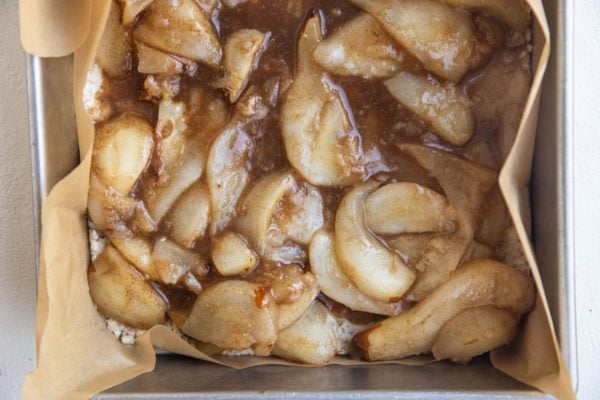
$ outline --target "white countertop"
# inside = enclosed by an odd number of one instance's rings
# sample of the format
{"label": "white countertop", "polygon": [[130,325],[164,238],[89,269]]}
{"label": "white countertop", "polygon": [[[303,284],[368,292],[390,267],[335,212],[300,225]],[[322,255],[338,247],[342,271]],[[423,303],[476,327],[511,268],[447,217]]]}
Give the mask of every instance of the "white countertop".
{"label": "white countertop", "polygon": [[[0,73],[3,79],[0,85],[0,328],[0,399],[20,399],[23,374],[34,366],[34,330],[35,292],[32,203],[25,70],[25,59],[19,47],[17,1],[3,0],[0,18]],[[575,12],[575,110],[574,114],[575,190],[575,245],[577,314],[578,368],[579,380],[578,399],[600,399],[600,340],[598,334],[600,323],[600,278],[600,76],[598,72],[600,61],[600,0],[577,0]]]}

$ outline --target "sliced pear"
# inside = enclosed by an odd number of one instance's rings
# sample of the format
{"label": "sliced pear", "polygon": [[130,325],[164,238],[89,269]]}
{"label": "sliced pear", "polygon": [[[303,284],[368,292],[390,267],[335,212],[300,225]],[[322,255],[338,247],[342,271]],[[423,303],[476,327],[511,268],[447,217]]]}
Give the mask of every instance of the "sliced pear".
{"label": "sliced pear", "polygon": [[398,255],[390,251],[369,232],[365,220],[364,202],[366,197],[377,188],[378,184],[374,182],[368,182],[353,189],[344,196],[338,208],[335,219],[335,253],[346,276],[364,293],[376,299],[386,302],[401,298],[411,286],[416,277],[415,273],[405,265]]}
{"label": "sliced pear", "polygon": [[389,78],[400,70],[406,57],[405,53],[397,47],[395,41],[382,29],[377,21],[367,14],[363,14],[343,25],[328,38],[317,46],[314,55],[315,60],[322,68],[334,74],[345,76],[359,76],[366,79],[381,78]]}
{"label": "sliced pear", "polygon": [[233,123],[218,136],[210,149],[207,162],[207,181],[210,194],[213,213],[211,225],[211,234],[216,235],[232,220],[236,213],[236,206],[248,182],[249,176],[248,163],[254,149],[254,141],[244,130],[240,123]]}
{"label": "sliced pear", "polygon": [[210,212],[210,199],[205,188],[198,184],[195,184],[181,196],[166,219],[166,224],[169,228],[169,235],[174,241],[183,246],[188,248],[192,248],[198,239],[204,236],[209,222]]}
{"label": "sliced pear", "polygon": [[157,130],[161,136],[160,153],[161,167],[158,182],[149,182],[144,188],[144,201],[148,210],[154,221],[160,222],[176,202],[179,196],[194,184],[202,176],[205,156],[202,151],[200,135],[194,136],[187,130],[186,113],[185,103],[174,102],[168,98],[162,100],[159,107]]}
{"label": "sliced pear", "polygon": [[396,99],[404,106],[416,114],[422,119],[432,126],[436,133],[443,139],[449,143],[458,146],[464,145],[471,137],[474,131],[474,118],[469,106],[469,99],[460,89],[451,83],[441,84],[432,80],[403,71],[393,78],[385,81],[385,86]]}
{"label": "sliced pear", "polygon": [[247,85],[251,74],[258,64],[261,54],[266,49],[267,43],[270,37],[270,33],[264,33],[254,29],[243,29],[232,33],[228,38],[224,50],[224,76],[215,83],[215,87],[222,88],[226,90],[232,103],[236,102]]}
{"label": "sliced pear", "polygon": [[195,339],[213,344],[224,349],[235,350],[241,350],[251,347],[257,355],[269,355],[277,338],[277,307],[268,291],[259,285],[249,282],[234,280],[225,280],[217,283],[205,289],[197,298],[190,313],[181,328],[184,333]]}
{"label": "sliced pear", "polygon": [[355,344],[364,351],[364,355],[370,360],[387,360],[403,358],[412,355],[430,352],[438,335],[445,323],[464,310],[473,307],[491,306],[509,311],[516,315],[520,315],[529,312],[535,304],[535,292],[533,280],[516,269],[492,260],[477,260],[464,265],[453,274],[449,280],[412,308],[398,316],[389,318],[374,327],[355,336]]}
{"label": "sliced pear", "polygon": [[424,64],[426,68],[441,77],[455,82],[460,80],[469,67],[469,59],[472,53],[476,38],[473,32],[471,22],[467,15],[437,0],[349,0],[353,3],[364,9],[373,16],[392,37],[409,52]]}
{"label": "sliced pear", "polygon": [[252,249],[249,248],[248,244],[244,238],[238,234],[233,232],[227,232],[222,235],[214,239],[212,244],[211,253],[213,262],[218,272],[224,276],[229,276],[242,274],[250,272],[257,266],[258,258]]}
{"label": "sliced pear", "polygon": [[111,6],[105,26],[96,53],[96,62],[108,75],[114,78],[123,78],[126,74],[132,70],[133,57],[131,45],[127,34],[127,30],[122,26],[120,18],[120,8],[117,2],[113,0]]}
{"label": "sliced pear", "polygon": [[333,84],[313,61],[313,52],[322,39],[322,29],[320,17],[314,16],[308,20],[299,41],[297,57],[298,61],[296,77],[286,96],[282,109],[280,122],[285,146],[288,159],[294,168],[298,170],[305,180],[315,185],[334,186],[351,184],[361,180],[365,173],[363,163],[361,139],[352,123],[353,118],[344,104],[342,90]]}
{"label": "sliced pear", "polygon": [[275,222],[285,236],[295,242],[306,246],[310,243],[312,236],[317,230],[321,229],[324,223],[323,204],[323,199],[318,189],[305,183],[297,185],[295,190],[290,191],[285,197],[275,213]]}
{"label": "sliced pear", "polygon": [[509,343],[516,336],[519,320],[519,316],[509,311],[490,306],[468,308],[459,313],[444,324],[438,334],[432,347],[432,353],[436,359],[449,359],[456,362],[467,363],[474,357]]}
{"label": "sliced pear", "polygon": [[143,202],[144,201],[137,201],[132,220],[130,221],[132,229],[137,232],[149,235],[153,233],[157,230],[157,225],[150,215]]}
{"label": "sliced pear", "polygon": [[341,344],[337,334],[337,323],[335,319],[321,302],[315,301],[305,314],[295,323],[286,329],[281,331],[273,349],[273,353],[278,356],[286,359],[314,365],[325,365],[334,357],[341,347]]}
{"label": "sliced pear", "polygon": [[108,245],[92,264],[88,271],[88,280],[90,288],[90,294],[99,311],[104,315],[122,322],[135,328],[148,329],[155,325],[164,323],[167,305],[163,299],[142,276],[139,272],[124,259],[114,247]]}
{"label": "sliced pear", "polygon": [[317,276],[321,291],[330,298],[344,305],[352,310],[384,315],[396,315],[400,313],[402,307],[400,303],[387,303],[368,296],[360,291],[348,278],[344,273],[337,260],[334,249],[334,236],[323,229],[314,234],[309,250],[310,264],[311,272]]}
{"label": "sliced pear", "polygon": [[149,277],[151,280],[158,281],[160,278],[152,263],[152,245],[147,239],[142,236],[125,231],[105,231],[105,233],[115,248],[131,263],[135,266],[137,270]]}
{"label": "sliced pear", "polygon": [[198,254],[190,251],[165,238],[161,238],[155,241],[152,253],[152,259],[153,267],[160,277],[161,281],[167,284],[177,284],[184,275],[193,270],[196,275],[205,275],[209,272],[205,260]]}
{"label": "sliced pear", "polygon": [[146,9],[135,29],[133,34],[135,39],[152,47],[165,52],[184,57],[197,62],[202,62],[211,67],[217,67],[221,61],[222,51],[215,29],[209,17],[203,13],[201,9],[194,0],[155,0]]}
{"label": "sliced pear", "polygon": [[272,220],[273,215],[275,208],[285,194],[293,188],[295,183],[294,179],[288,171],[272,173],[258,181],[250,191],[243,201],[241,209],[241,215],[236,224],[239,230],[250,242],[259,255],[264,254],[267,244],[267,236]]}
{"label": "sliced pear", "polygon": [[449,232],[455,230],[455,224],[453,220],[454,213],[445,197],[432,190],[414,183],[401,182],[388,184],[376,190],[365,198],[365,212],[367,225],[375,234],[391,234],[437,232]]}
{"label": "sliced pear", "polygon": [[438,181],[450,203],[467,211],[472,219],[478,218],[486,195],[497,181],[497,173],[491,169],[472,162],[455,155],[439,150],[415,144],[403,144],[399,146],[402,151],[410,155]]}
{"label": "sliced pear", "polygon": [[289,304],[296,302],[308,291],[317,286],[317,279],[313,274],[304,270],[301,265],[297,264],[286,265],[272,262],[264,261],[260,265],[253,273],[248,276],[248,280],[269,289],[273,298],[278,305]]}
{"label": "sliced pear", "polygon": [[422,271],[418,276],[412,287],[407,295],[407,299],[414,301],[418,301],[424,298],[449,279],[456,269],[469,246],[469,240],[456,235],[436,237],[428,241],[423,250],[422,257],[415,266],[417,270]]}
{"label": "sliced pear", "polygon": [[90,186],[88,194],[88,211],[89,217],[97,229],[104,230],[109,230],[118,229],[134,215],[135,210],[137,203],[134,199],[124,196],[115,190],[105,185],[97,176],[93,170],[90,175]]}
{"label": "sliced pear", "polygon": [[182,155],[180,160],[170,168],[171,172],[165,182],[152,186],[144,191],[144,198],[145,202],[148,206],[148,210],[155,221],[160,221],[169,211],[180,195],[196,182],[202,176],[203,164],[203,155],[199,152],[190,151]]}
{"label": "sliced pear", "polygon": [[183,72],[184,68],[184,64],[179,60],[162,51],[152,48],[140,42],[136,42],[135,45],[137,52],[138,63],[137,68],[138,72],[144,74],[156,74],[175,75]]}
{"label": "sliced pear", "polygon": [[522,0],[515,0],[511,1],[501,0],[444,0],[448,4],[457,7],[483,12],[491,15],[503,22],[506,26],[515,31],[522,32],[528,28],[530,24],[529,14],[530,10],[526,2]]}
{"label": "sliced pear", "polygon": [[299,298],[290,303],[283,303],[278,305],[279,310],[278,317],[278,329],[281,330],[286,329],[300,319],[304,315],[318,295],[319,293],[319,287],[315,279],[314,284],[308,286]]}
{"label": "sliced pear", "polygon": [[122,24],[126,25],[134,22],[138,15],[148,7],[154,0],[121,0],[123,12],[122,13]]}
{"label": "sliced pear", "polygon": [[147,166],[153,149],[153,129],[146,120],[132,115],[123,115],[99,126],[96,130],[94,144],[92,165],[99,178],[106,184],[124,195],[128,195],[140,176]]}

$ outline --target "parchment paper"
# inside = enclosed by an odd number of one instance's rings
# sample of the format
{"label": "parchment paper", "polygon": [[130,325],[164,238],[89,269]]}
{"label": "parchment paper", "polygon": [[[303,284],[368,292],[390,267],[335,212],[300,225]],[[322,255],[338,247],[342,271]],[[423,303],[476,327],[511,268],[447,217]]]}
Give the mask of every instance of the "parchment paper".
{"label": "parchment paper", "polygon": [[[122,345],[105,326],[104,318],[97,313],[90,297],[87,279],[89,256],[86,216],[86,206],[93,136],[93,124],[83,109],[82,92],[88,68],[94,56],[110,5],[110,0],[21,0],[21,40],[25,50],[39,56],[62,56],[74,52],[74,98],[82,163],[52,189],[43,209],[36,338],[37,350],[37,369],[27,374],[24,387],[24,398],[28,400],[47,399],[85,399],[154,368],[156,359],[154,347],[237,368],[243,368],[267,364],[298,365],[278,358],[212,356],[209,348],[203,352],[182,339],[168,327],[156,326],[137,339],[135,346]],[[529,214],[528,191],[539,103],[540,87],[549,56],[549,31],[541,0],[528,0],[534,14],[533,82],[517,138],[499,177],[499,182],[535,280],[538,296],[535,308],[525,319],[520,335],[511,346],[492,352],[491,359],[495,367],[516,379],[562,399],[575,399],[574,393],[560,351],[529,237]],[[431,359],[416,357],[394,363],[421,365]],[[359,364],[363,362],[336,357],[334,364]]]}

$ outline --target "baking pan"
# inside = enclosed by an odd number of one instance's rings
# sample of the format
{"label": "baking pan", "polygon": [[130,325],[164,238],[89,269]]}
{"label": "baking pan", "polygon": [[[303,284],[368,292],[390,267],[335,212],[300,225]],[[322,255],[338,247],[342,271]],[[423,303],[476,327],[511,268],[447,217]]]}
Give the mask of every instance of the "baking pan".
{"label": "baking pan", "polygon": [[[154,372],[148,373],[96,396],[98,400],[121,399],[207,399],[212,398],[253,399],[278,399],[283,398],[306,399],[478,399],[551,398],[514,380],[492,367],[487,357],[479,357],[465,367],[443,362],[418,367],[397,365],[335,366],[308,368],[277,366],[262,366],[240,371],[175,355],[160,354]],[[575,387],[577,380],[573,248],[572,109],[571,77],[572,69],[572,0],[544,1],[552,33],[552,54],[543,89],[531,187],[533,210],[533,240],[552,315],[565,358]],[[36,227],[36,246],[39,242],[39,211],[45,197],[53,185],[78,164],[78,151],[72,95],[72,57],[45,59],[28,56],[28,69],[30,104],[30,121]]]}

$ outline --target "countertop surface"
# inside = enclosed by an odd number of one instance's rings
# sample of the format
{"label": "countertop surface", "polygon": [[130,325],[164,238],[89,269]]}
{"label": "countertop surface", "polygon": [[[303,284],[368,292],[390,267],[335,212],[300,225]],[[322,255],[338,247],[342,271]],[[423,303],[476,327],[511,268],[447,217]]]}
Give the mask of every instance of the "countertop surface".
{"label": "countertop surface", "polygon": [[[0,0],[0,73],[3,81],[0,88],[0,311],[0,399],[20,399],[24,372],[33,368],[35,360],[34,340],[35,284],[30,155],[27,112],[27,93],[25,57],[20,49],[18,33],[18,2],[14,0]],[[600,137],[598,131],[600,123],[600,75],[597,70],[600,60],[600,0],[576,0],[574,19],[575,40],[574,97],[574,183],[575,189],[574,206],[578,363],[578,399],[600,399],[600,340],[597,333],[600,328],[600,291],[596,286],[600,284]]]}

